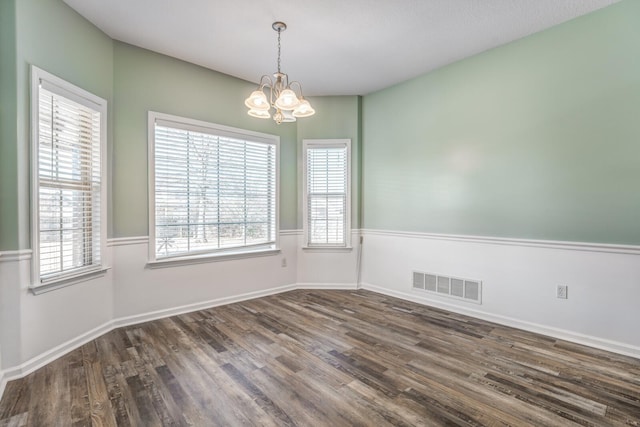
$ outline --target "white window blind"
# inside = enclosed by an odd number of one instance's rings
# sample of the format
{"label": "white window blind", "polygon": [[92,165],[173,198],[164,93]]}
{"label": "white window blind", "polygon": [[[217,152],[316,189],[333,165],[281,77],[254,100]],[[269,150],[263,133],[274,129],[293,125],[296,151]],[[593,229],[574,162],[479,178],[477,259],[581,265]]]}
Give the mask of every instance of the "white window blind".
{"label": "white window blind", "polygon": [[91,108],[92,102],[78,103],[82,96],[44,80],[37,80],[37,87],[37,143],[37,169],[36,173],[37,185],[37,230],[37,248],[38,276],[41,283],[57,280],[99,268],[102,264],[102,243],[104,239],[102,211],[103,199],[101,158],[102,154],[103,110],[101,105]]}
{"label": "white window blind", "polygon": [[233,249],[275,245],[276,237],[277,145],[271,142],[257,141],[249,135],[243,136],[204,127],[155,119],[154,137],[155,259],[211,252],[223,252]]}
{"label": "white window blind", "polygon": [[329,143],[321,141],[305,141],[305,164],[306,240],[308,246],[348,246],[349,220],[349,144],[345,142]]}

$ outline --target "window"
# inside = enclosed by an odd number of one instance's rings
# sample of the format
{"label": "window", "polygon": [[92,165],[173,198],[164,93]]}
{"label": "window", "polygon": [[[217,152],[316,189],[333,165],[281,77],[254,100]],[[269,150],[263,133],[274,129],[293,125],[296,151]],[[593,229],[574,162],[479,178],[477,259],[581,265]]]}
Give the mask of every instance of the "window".
{"label": "window", "polygon": [[259,252],[277,248],[278,206],[278,137],[157,113],[150,112],[150,222],[150,261],[207,254],[216,255],[243,252]]}
{"label": "window", "polygon": [[33,270],[34,283],[32,288],[44,287],[49,284],[70,281],[82,276],[103,270],[106,241],[106,181],[105,176],[107,101],[81,89],[34,66],[32,70],[32,179],[33,251],[34,255]]}
{"label": "window", "polygon": [[305,247],[350,247],[350,140],[304,140],[303,144],[304,214]]}

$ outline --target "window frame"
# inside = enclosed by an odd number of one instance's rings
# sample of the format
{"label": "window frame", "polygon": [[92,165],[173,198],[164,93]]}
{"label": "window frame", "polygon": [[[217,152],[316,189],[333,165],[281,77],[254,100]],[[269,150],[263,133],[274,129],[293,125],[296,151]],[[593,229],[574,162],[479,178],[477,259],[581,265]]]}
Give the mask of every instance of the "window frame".
{"label": "window frame", "polygon": [[[31,282],[29,289],[35,294],[39,294],[85,281],[102,275],[108,270],[107,237],[108,230],[107,215],[107,196],[108,192],[107,159],[108,101],[85,90],[34,65],[31,65],[31,100],[30,104],[31,152],[31,239],[32,249],[31,272]],[[99,138],[100,166],[100,196],[99,226],[97,233],[99,237],[100,257],[99,262],[80,268],[75,271],[58,273],[43,280],[40,274],[40,187],[39,183],[40,95],[41,83],[45,84],[47,91],[92,109],[100,114],[100,134]]]}
{"label": "window frame", "polygon": [[[352,250],[351,233],[351,207],[352,201],[351,196],[352,178],[351,171],[352,167],[351,160],[351,139],[304,139],[302,153],[302,171],[303,213],[303,249],[308,250]],[[315,244],[309,242],[309,232],[310,226],[309,222],[308,201],[308,174],[307,153],[310,148],[337,148],[346,147],[346,180],[345,211],[345,243],[341,245],[327,244]]]}
{"label": "window frame", "polygon": [[[251,131],[189,118],[152,111],[148,111],[148,192],[149,238],[147,267],[152,268],[159,268],[185,264],[189,264],[272,255],[280,253],[280,136]],[[192,253],[158,258],[156,254],[156,226],[155,209],[156,205],[155,184],[155,125],[158,120],[165,123],[170,122],[204,132],[209,132],[217,135],[274,145],[276,149],[275,158],[275,239],[274,243],[269,243],[224,249],[216,249],[202,250]]]}

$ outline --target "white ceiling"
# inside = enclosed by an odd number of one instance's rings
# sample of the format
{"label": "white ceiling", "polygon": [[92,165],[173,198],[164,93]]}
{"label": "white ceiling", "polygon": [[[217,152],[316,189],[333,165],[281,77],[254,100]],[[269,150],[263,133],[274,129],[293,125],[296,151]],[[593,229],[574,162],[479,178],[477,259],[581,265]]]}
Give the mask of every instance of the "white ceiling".
{"label": "white ceiling", "polygon": [[70,6],[114,39],[155,51],[256,83],[261,75],[276,72],[277,34],[270,28],[273,21],[281,20],[289,27],[282,35],[282,71],[302,83],[305,95],[363,95],[392,85],[461,59],[526,36],[614,3],[619,0],[232,0],[63,0]]}

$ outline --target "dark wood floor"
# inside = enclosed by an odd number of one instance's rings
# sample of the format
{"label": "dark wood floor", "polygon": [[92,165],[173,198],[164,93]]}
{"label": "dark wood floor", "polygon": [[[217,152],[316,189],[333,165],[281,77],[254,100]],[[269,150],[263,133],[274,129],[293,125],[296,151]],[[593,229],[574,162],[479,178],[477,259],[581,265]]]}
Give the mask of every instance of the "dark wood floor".
{"label": "dark wood floor", "polygon": [[440,425],[585,426],[640,425],[640,361],[364,291],[313,291],[291,292],[215,308],[115,330],[87,344],[30,375],[8,384],[0,406],[0,425],[62,426],[241,425],[287,426],[392,425]]}

